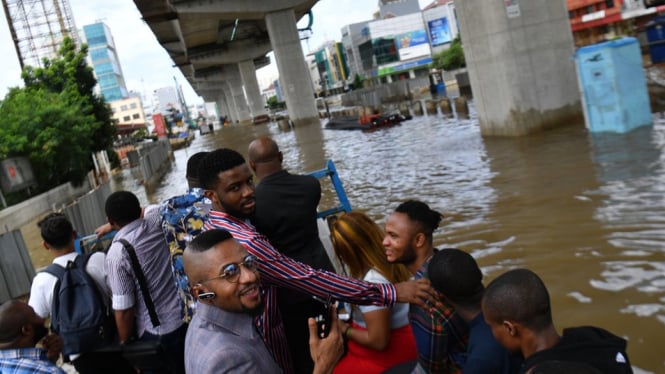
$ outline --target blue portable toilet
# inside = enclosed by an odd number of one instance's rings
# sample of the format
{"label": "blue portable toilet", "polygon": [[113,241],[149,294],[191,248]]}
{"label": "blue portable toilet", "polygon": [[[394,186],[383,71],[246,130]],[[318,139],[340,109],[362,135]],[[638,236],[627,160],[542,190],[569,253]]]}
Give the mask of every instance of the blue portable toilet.
{"label": "blue portable toilet", "polygon": [[646,25],[646,33],[651,60],[652,64],[660,63],[665,61],[665,16],[657,16]]}
{"label": "blue portable toilet", "polygon": [[605,131],[623,133],[638,127],[652,124],[652,118],[648,93],[639,44],[637,38],[627,37],[580,48],[576,54],[576,60],[579,80],[583,101],[585,119],[587,127],[591,132],[598,132]]}

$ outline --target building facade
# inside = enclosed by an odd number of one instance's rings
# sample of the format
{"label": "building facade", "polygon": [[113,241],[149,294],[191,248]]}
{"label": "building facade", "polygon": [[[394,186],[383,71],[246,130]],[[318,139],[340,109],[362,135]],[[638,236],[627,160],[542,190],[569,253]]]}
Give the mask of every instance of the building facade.
{"label": "building facade", "polygon": [[437,54],[444,50],[448,49],[452,41],[459,36],[459,29],[455,11],[455,6],[453,0],[438,0],[427,6],[422,12],[425,25],[427,29],[430,45],[432,49],[432,54]]}
{"label": "building facade", "polygon": [[113,118],[116,124],[119,134],[124,134],[133,132],[135,130],[148,127],[141,100],[139,96],[134,96],[109,102],[113,114]]}
{"label": "building facade", "polygon": [[315,92],[327,94],[334,93],[340,93],[344,91],[349,74],[348,68],[346,62],[346,58],[342,43],[330,41],[324,44],[323,46],[313,53],[316,66],[316,70],[315,74],[318,73],[318,79],[313,82]]}
{"label": "building facade", "polygon": [[108,103],[128,97],[128,93],[121,67],[118,58],[114,41],[109,28],[103,22],[87,25],[83,27],[84,36],[89,48],[89,58],[98,82],[98,91]]}

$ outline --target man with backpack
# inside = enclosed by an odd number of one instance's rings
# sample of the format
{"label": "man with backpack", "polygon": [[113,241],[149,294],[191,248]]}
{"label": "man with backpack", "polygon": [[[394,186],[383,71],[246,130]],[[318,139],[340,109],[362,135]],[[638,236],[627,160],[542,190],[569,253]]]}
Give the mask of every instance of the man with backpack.
{"label": "man with backpack", "polygon": [[51,329],[63,339],[65,361],[71,361],[80,374],[95,373],[136,373],[133,369],[122,357],[119,352],[106,352],[99,350],[111,345],[117,335],[110,306],[110,292],[106,282],[106,274],[104,268],[105,255],[101,252],[83,255],[76,253],[74,244],[76,233],[67,218],[62,213],[51,213],[38,223],[45,248],[54,256],[53,263],[44,271],[37,273],[33,281],[28,304],[35,310],[36,314],[43,318],[51,317]]}

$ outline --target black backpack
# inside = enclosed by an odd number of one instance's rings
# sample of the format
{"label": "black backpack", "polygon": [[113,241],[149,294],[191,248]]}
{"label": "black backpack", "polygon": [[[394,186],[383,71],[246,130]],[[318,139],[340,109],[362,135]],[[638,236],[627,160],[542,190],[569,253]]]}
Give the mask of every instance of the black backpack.
{"label": "black backpack", "polygon": [[76,256],[75,261],[68,261],[66,268],[56,264],[49,265],[44,271],[53,275],[58,278],[54,288],[53,299],[51,311],[51,329],[62,338],[64,344],[62,354],[67,355],[89,352],[112,344],[117,334],[114,317],[108,298],[104,297],[93,279],[86,271],[86,266],[91,254],[85,254]]}

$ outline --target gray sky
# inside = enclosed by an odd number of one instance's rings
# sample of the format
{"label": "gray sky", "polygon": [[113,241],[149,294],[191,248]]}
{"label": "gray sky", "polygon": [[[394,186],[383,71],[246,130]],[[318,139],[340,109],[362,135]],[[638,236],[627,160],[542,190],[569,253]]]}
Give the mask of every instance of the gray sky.
{"label": "gray sky", "polygon": [[[149,28],[143,21],[132,0],[116,0],[112,1],[94,0],[69,0],[77,28],[81,29],[85,25],[102,21],[109,27],[113,36],[128,89],[144,93],[150,97],[153,90],[161,87],[174,85],[174,76],[183,89],[188,104],[202,101],[191,88],[178,69],[172,67],[172,61],[166,52],[159,44]],[[313,34],[309,40],[303,42],[304,53],[314,50],[326,40],[341,40],[340,28],[344,25],[370,19],[377,8],[377,0],[321,0],[313,7],[314,21],[312,28]],[[5,57],[0,60],[0,70],[2,78],[0,82],[0,100],[5,96],[9,87],[21,86],[20,69],[15,50],[11,40],[4,11],[0,7],[0,48]],[[257,75],[262,89],[277,76],[277,68],[271,55],[272,64],[258,71]],[[431,2],[430,0],[418,0],[422,8]],[[308,22],[305,18],[301,23]]]}

